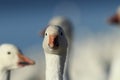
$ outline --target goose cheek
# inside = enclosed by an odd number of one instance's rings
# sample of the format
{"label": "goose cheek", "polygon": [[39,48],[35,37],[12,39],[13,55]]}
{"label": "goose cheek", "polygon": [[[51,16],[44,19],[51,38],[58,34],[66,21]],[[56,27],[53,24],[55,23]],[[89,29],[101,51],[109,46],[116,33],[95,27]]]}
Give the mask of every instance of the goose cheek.
{"label": "goose cheek", "polygon": [[27,57],[26,57],[23,55],[19,53],[18,56],[19,60],[18,65],[22,67],[29,65],[34,65],[35,63],[35,62]]}

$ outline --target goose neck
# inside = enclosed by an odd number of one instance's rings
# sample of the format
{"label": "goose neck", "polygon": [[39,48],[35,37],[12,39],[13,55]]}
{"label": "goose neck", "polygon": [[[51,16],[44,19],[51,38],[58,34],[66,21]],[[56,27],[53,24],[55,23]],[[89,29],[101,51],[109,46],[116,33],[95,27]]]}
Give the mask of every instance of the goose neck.
{"label": "goose neck", "polygon": [[59,55],[47,53],[45,53],[46,63],[46,80],[63,80],[64,64],[65,64],[66,56],[66,52],[65,55]]}
{"label": "goose neck", "polygon": [[1,69],[0,67],[0,80],[6,80],[7,78],[7,70]]}

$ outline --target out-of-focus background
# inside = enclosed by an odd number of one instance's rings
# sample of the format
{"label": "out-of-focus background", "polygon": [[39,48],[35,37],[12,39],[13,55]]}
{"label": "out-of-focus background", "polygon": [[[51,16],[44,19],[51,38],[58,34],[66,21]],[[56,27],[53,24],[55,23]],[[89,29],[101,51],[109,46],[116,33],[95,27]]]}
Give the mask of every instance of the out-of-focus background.
{"label": "out-of-focus background", "polygon": [[56,16],[65,16],[69,18],[72,22],[74,26],[74,40],[73,44],[74,48],[72,50],[72,56],[71,58],[69,67],[71,80],[105,80],[109,77],[111,79],[109,80],[113,80],[116,74],[118,78],[120,72],[115,72],[113,68],[113,74],[111,70],[110,72],[111,67],[109,67],[112,63],[113,57],[116,54],[118,56],[120,51],[119,46],[120,48],[120,29],[119,27],[115,25],[111,25],[107,24],[107,19],[116,12],[117,9],[120,4],[120,0],[47,0],[49,1],[41,0],[0,0],[0,44],[5,43],[11,43],[15,44],[21,48],[25,55],[26,55],[35,60],[37,64],[34,66],[27,67],[23,69],[15,70],[17,71],[12,71],[12,80],[28,80],[31,78],[39,78],[42,80],[44,80],[44,75],[45,63],[44,54],[42,48],[42,40],[43,38],[39,36],[39,32],[47,25],[50,19]]}

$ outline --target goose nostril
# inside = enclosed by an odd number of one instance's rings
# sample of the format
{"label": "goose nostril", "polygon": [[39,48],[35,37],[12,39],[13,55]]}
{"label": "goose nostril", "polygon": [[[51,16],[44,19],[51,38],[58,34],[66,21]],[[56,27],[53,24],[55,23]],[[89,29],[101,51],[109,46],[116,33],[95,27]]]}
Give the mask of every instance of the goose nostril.
{"label": "goose nostril", "polygon": [[56,40],[55,39],[54,44],[57,48],[59,45],[59,44],[58,40]]}
{"label": "goose nostril", "polygon": [[50,47],[50,44],[47,45]]}
{"label": "goose nostril", "polygon": [[55,44],[55,45],[59,43],[58,39],[58,35],[57,38],[56,36],[53,43]]}

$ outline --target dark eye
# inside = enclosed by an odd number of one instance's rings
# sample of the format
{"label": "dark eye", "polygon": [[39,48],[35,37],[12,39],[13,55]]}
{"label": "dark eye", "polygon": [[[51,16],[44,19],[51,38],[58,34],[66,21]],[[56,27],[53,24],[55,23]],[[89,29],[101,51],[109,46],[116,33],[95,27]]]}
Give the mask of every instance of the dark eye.
{"label": "dark eye", "polygon": [[62,36],[63,34],[61,31],[60,35]]}
{"label": "dark eye", "polygon": [[47,33],[44,34],[47,36]]}
{"label": "dark eye", "polygon": [[12,52],[7,52],[8,55],[12,54],[10,53]]}

